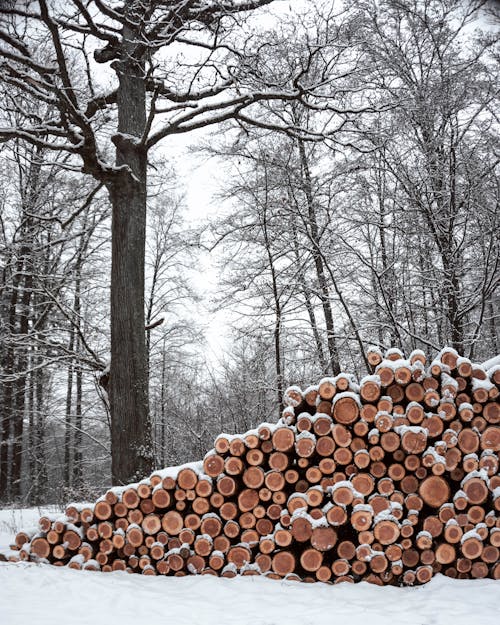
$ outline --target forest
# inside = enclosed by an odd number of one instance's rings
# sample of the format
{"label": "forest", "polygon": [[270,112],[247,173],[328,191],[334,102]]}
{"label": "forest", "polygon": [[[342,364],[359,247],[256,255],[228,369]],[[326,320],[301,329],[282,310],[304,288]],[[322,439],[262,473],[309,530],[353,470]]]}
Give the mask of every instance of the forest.
{"label": "forest", "polygon": [[[28,0],[1,3],[0,25],[0,501],[33,504],[93,499],[105,486],[142,471],[202,458],[218,432],[240,432],[281,415],[284,389],[347,371],[363,377],[370,369],[364,357],[369,346],[435,353],[447,345],[478,364],[500,353],[500,211],[498,109],[498,9],[493,2],[422,0],[295,1],[139,2]],[[189,206],[185,187],[167,148],[183,136],[188,162],[206,162],[219,172],[217,193],[197,191],[211,209]],[[220,318],[221,352],[213,355],[206,332],[213,318]],[[201,289],[200,276],[208,262],[217,276],[214,288]],[[128,458],[127,445],[135,447],[134,467],[113,466],[113,454]],[[137,426],[137,439],[124,438]]]}

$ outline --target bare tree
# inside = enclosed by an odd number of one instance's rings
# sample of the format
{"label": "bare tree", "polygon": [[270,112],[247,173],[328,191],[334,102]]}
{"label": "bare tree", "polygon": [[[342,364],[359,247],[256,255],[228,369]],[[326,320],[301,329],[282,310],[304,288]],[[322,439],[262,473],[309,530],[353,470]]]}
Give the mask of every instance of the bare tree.
{"label": "bare tree", "polygon": [[[2,7],[0,38],[3,42],[1,74],[3,82],[55,108],[50,120],[31,118],[0,129],[2,139],[20,139],[74,156],[74,164],[107,188],[113,206],[111,300],[111,371],[109,393],[112,418],[113,482],[122,482],[146,473],[152,468],[151,423],[148,413],[146,347],[144,333],[144,266],[147,184],[147,154],[165,138],[232,118],[297,133],[301,131],[283,122],[278,109],[265,123],[255,114],[264,102],[298,99],[314,103],[338,125],[343,108],[337,104],[330,110],[330,83],[321,79],[314,82],[303,81],[309,61],[303,57],[284,75],[268,74],[266,65],[267,41],[263,35],[240,40],[247,14],[271,1],[266,0],[172,3],[133,0],[120,7],[103,0],[95,0],[88,4],[75,0],[66,5],[49,5],[46,0],[26,1],[22,7],[15,3]],[[93,67],[85,57],[93,49],[95,62],[108,65],[114,76],[114,87],[97,95],[93,79]],[[117,123],[110,135],[99,132],[108,110],[117,110]],[[319,57],[328,43],[322,42],[302,49],[311,58]],[[87,69],[87,83],[82,85],[80,66]],[[318,139],[322,132],[306,133]],[[44,56],[41,51],[49,46],[50,54]],[[116,147],[115,157],[110,157],[111,147]],[[180,47],[185,56],[175,56]]]}

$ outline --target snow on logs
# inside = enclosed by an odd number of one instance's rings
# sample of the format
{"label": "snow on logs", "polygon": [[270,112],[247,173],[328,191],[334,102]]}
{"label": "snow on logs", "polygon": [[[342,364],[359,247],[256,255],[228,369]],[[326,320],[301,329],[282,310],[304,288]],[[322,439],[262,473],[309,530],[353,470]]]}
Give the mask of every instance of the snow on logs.
{"label": "snow on logs", "polygon": [[158,471],[137,484],[111,489],[94,504],[69,505],[61,518],[41,517],[38,530],[18,533],[9,559],[29,560],[80,569],[108,571],[118,570],[153,575],[211,574],[225,576],[262,574],[275,578],[330,582],[366,580],[378,584],[412,585],[427,582],[437,571],[454,578],[500,578],[500,486],[499,463],[500,439],[500,362],[494,359],[484,368],[445,348],[428,366],[424,352],[414,351],[407,360],[399,350],[379,351],[373,348],[367,356],[373,372],[358,384],[352,375],[341,374],[304,390],[291,386],[285,393],[285,410],[277,424],[264,423],[243,435],[220,435],[203,461]]}

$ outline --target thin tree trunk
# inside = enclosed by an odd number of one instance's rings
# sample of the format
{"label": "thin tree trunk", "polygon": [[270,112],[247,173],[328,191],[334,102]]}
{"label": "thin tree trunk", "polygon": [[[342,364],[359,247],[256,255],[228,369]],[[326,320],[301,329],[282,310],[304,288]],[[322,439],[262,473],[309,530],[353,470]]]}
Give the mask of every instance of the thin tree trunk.
{"label": "thin tree trunk", "polygon": [[307,288],[305,276],[301,264],[299,245],[296,226],[294,222],[292,222],[292,230],[294,249],[294,255],[297,268],[297,279],[300,289],[302,292],[312,331],[315,342],[320,367],[322,372],[326,372],[327,368],[327,364],[324,352],[320,334],[318,327],[315,313],[310,294],[310,289]]}
{"label": "thin tree trunk", "polygon": [[21,340],[25,342],[29,329],[29,319],[33,282],[33,274],[29,257],[30,251],[28,246],[23,246],[24,270],[24,282],[18,317],[19,321],[18,332],[19,340],[18,356],[16,360],[16,379],[14,384],[13,429],[12,452],[12,466],[11,481],[12,497],[18,499],[21,495],[21,474],[23,450],[23,438],[26,396],[26,371],[28,363],[26,344],[21,345]]}
{"label": "thin tree trunk", "polygon": [[[82,486],[83,477],[82,464],[82,370],[80,365],[77,365],[76,374],[75,422],[74,442],[73,445],[74,449],[73,476],[73,487],[78,491]],[[76,271],[74,303],[75,323],[78,331],[80,330],[81,324],[81,258],[77,260]],[[81,347],[79,338],[77,337],[75,348],[78,354]]]}
{"label": "thin tree trunk", "polygon": [[262,225],[267,256],[268,256],[269,267],[271,278],[275,312],[275,318],[273,336],[274,342],[275,364],[276,386],[278,406],[278,417],[281,416],[281,412],[283,407],[283,373],[281,355],[281,338],[282,310],[278,285],[275,263],[271,247],[271,242],[268,230],[268,218],[267,214],[268,204],[268,186],[267,167],[265,173],[265,194],[263,206],[263,216]]}
{"label": "thin tree trunk", "polygon": [[36,463],[34,454],[35,440],[35,403],[36,373],[33,367],[34,363],[34,358],[35,348],[31,347],[29,357],[30,372],[29,375],[27,408],[28,418],[28,443],[27,447],[28,469],[28,480],[29,486],[27,490],[27,498],[29,503],[34,503],[34,491]]}
{"label": "thin tree trunk", "polygon": [[166,421],[165,423],[166,415],[165,405],[166,399],[165,395],[166,375],[166,361],[165,340],[163,340],[162,360],[161,379],[160,406],[160,422],[161,434],[160,438],[161,444],[161,450],[160,454],[161,460],[161,465],[165,467],[166,461]]}
{"label": "thin tree trunk", "polygon": [[[72,440],[72,407],[73,385],[73,380],[74,364],[72,357],[68,365],[67,386],[66,394],[65,417],[64,455],[64,485],[68,490],[71,486],[71,480],[72,468],[71,464],[72,460],[71,456]],[[70,334],[70,338],[68,348],[69,354],[73,353],[75,340],[75,332],[73,327],[71,327]]]}
{"label": "thin tree trunk", "polygon": [[327,334],[327,343],[329,351],[329,366],[333,374],[337,375],[340,371],[339,355],[334,332],[333,314],[331,305],[329,288],[322,257],[319,252],[320,246],[320,239],[313,197],[311,176],[305,148],[303,141],[299,140],[298,142],[301,165],[303,177],[303,181],[307,204],[311,239],[313,244],[313,256],[319,287],[319,295],[321,302],[325,319],[325,323]]}
{"label": "thin tree trunk", "polygon": [[10,472],[9,451],[11,439],[11,433],[13,426],[14,381],[15,369],[15,353],[12,343],[16,323],[19,279],[22,267],[18,262],[15,266],[15,273],[12,277],[8,315],[7,336],[4,356],[2,360],[2,369],[5,380],[3,384],[1,419],[0,469],[0,499],[6,500],[10,496],[9,477]]}
{"label": "thin tree trunk", "polygon": [[35,458],[34,503],[40,505],[44,502],[47,489],[47,483],[48,479],[47,472],[45,448],[45,421],[44,390],[45,374],[42,368],[40,367],[42,359],[38,354],[35,360],[36,368],[37,366],[35,388],[35,431],[33,451]]}

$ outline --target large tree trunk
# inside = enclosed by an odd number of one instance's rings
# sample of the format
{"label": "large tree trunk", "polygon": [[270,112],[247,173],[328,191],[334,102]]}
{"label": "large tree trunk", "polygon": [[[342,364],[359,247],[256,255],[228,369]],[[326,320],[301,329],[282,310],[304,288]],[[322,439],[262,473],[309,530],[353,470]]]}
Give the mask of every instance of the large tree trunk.
{"label": "large tree trunk", "polygon": [[[141,139],[146,125],[146,95],[143,63],[133,61],[133,50],[128,51],[126,42],[123,59],[115,65],[119,80],[117,100],[118,110],[118,134],[115,138],[117,166],[123,168],[110,185],[112,208],[111,334],[111,368],[109,393],[111,416],[112,478],[114,484],[126,483],[150,473],[153,465],[151,424],[148,413],[148,383],[145,335],[144,300],[145,233],[146,225],[146,183],[147,155],[145,150],[134,142],[131,138]],[[132,40],[131,33],[124,32],[125,40]]]}

